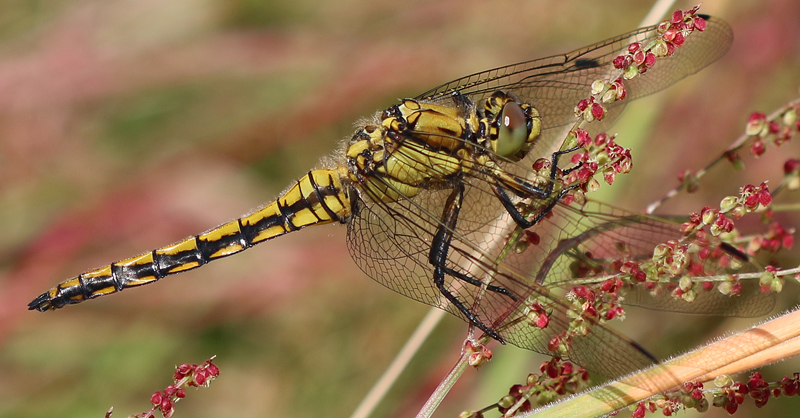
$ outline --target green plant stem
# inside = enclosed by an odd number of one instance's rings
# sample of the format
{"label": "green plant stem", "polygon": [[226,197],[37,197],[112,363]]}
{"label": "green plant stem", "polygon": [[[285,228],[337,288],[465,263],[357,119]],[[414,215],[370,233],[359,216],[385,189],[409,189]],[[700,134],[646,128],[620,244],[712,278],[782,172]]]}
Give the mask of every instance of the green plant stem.
{"label": "green plant stem", "polygon": [[466,369],[468,365],[469,353],[462,349],[461,357],[448,374],[440,383],[417,415],[417,418],[430,418],[436,410],[450,390],[455,384]]}

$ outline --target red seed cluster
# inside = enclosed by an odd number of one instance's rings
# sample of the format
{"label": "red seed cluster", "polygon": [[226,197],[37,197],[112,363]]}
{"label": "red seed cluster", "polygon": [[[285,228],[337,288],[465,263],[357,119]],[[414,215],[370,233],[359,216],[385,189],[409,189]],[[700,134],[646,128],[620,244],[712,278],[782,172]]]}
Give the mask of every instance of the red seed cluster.
{"label": "red seed cluster", "polygon": [[673,55],[676,49],[684,44],[687,36],[695,30],[701,31],[705,30],[706,24],[704,19],[696,15],[697,7],[687,11],[678,10],[674,12],[671,19],[661,22],[656,29],[659,34],[658,39],[651,44],[645,45],[638,42],[630,44],[626,53],[615,58],[613,64],[615,68],[624,70],[624,78],[630,79],[644,73],[655,64],[658,58]]}
{"label": "red seed cluster", "polygon": [[633,417],[643,418],[648,412],[651,413],[661,410],[664,416],[672,416],[678,411],[684,409],[695,409],[700,412],[705,412],[710,405],[704,395],[703,383],[685,382],[677,389],[662,395],[638,403],[632,413]]}
{"label": "red seed cluster", "polygon": [[745,208],[751,211],[758,209],[759,204],[765,206],[763,207],[769,206],[772,200],[768,187],[766,183],[763,183],[759,186],[747,185],[742,188],[741,195]]}
{"label": "red seed cluster", "polygon": [[599,103],[596,102],[594,97],[590,97],[587,99],[582,99],[575,108],[574,111],[576,115],[582,117],[585,121],[602,120],[606,112],[605,108]]}
{"label": "red seed cluster", "polygon": [[495,408],[505,416],[512,416],[532,410],[534,405],[541,406],[549,403],[561,396],[575,393],[588,383],[589,376],[587,371],[568,362],[563,362],[557,357],[543,363],[540,367],[540,374],[529,374],[524,384],[516,384],[510,387],[508,394],[502,397],[496,404],[477,411],[465,411],[460,414],[459,418],[482,418],[485,412]]}
{"label": "red seed cluster", "polygon": [[[696,14],[698,7],[686,11],[678,10],[674,12],[671,19],[661,22],[656,29],[658,35],[656,39],[648,44],[637,42],[632,43],[627,47],[627,52],[614,58],[612,63],[615,68],[622,71],[621,77],[617,77],[613,80],[596,80],[592,85],[592,96],[579,102],[574,109],[576,115],[588,122],[596,120],[602,120],[607,112],[603,104],[625,99],[627,92],[623,79],[632,79],[646,72],[655,65],[658,58],[674,55],[675,50],[684,44],[687,36],[695,30],[702,31],[706,28],[706,21]],[[613,181],[613,175],[609,175],[610,180]]]}
{"label": "red seed cluster", "polygon": [[762,251],[774,253],[782,249],[792,249],[794,242],[794,238],[795,228],[787,228],[775,221],[772,221],[768,224],[766,233],[753,235],[747,242],[746,250],[748,254],[754,255]]}
{"label": "red seed cluster", "polygon": [[[792,377],[785,376],[779,382],[767,382],[759,372],[754,372],[747,382],[735,382],[727,376],[721,376],[716,379],[724,383],[722,387],[710,389],[703,389],[703,383],[685,382],[680,388],[638,403],[632,410],[631,416],[635,418],[644,418],[648,412],[653,413],[660,409],[665,416],[670,416],[682,409],[695,409],[699,412],[704,412],[711,406],[723,409],[732,416],[749,396],[758,408],[765,406],[770,398],[776,398],[780,396],[796,396],[800,390],[800,373],[794,373]],[[705,395],[711,395],[712,399],[710,404]]]}
{"label": "red seed cluster", "polygon": [[714,396],[713,405],[724,409],[730,414],[734,414],[738,409],[739,405],[743,404],[748,396],[754,400],[755,404],[759,408],[765,406],[770,398],[775,398],[781,396],[794,396],[798,394],[798,389],[800,386],[800,373],[794,373],[792,378],[785,376],[778,382],[767,382],[759,372],[754,372],[746,383],[734,383],[720,389]]}
{"label": "red seed cluster", "polygon": [[[134,418],[152,418],[157,410],[160,412],[164,418],[169,418],[174,414],[176,402],[186,396],[185,387],[192,386],[198,387],[207,385],[215,378],[219,375],[219,368],[212,363],[214,357],[199,365],[185,363],[177,366],[175,374],[173,375],[174,383],[168,386],[162,391],[158,391],[153,394],[150,399],[152,407],[148,412],[140,414],[133,415]],[[111,410],[106,414],[106,418],[110,418]]]}
{"label": "red seed cluster", "polygon": [[528,317],[528,322],[533,326],[542,329],[546,328],[549,324],[550,320],[549,314],[542,304],[538,302],[534,302],[529,306],[530,310]]}
{"label": "red seed cluster", "polygon": [[800,104],[796,103],[792,103],[785,107],[770,118],[765,114],[761,112],[755,112],[750,115],[746,124],[745,130],[745,134],[749,136],[752,141],[750,151],[754,156],[759,157],[765,153],[767,144],[770,143],[779,146],[791,140],[796,133],[800,132],[800,122],[798,119],[798,113],[800,113]]}
{"label": "red seed cluster", "polygon": [[581,164],[578,168],[569,172],[565,179],[565,184],[579,184],[584,192],[595,190],[600,185],[592,182],[594,174],[601,172],[604,180],[608,185],[613,184],[617,174],[627,174],[632,168],[632,158],[630,150],[619,145],[614,142],[614,137],[604,133],[599,134],[593,139],[585,129],[576,129],[572,134],[578,146],[584,148],[583,152],[574,153],[570,161],[574,164]]}
{"label": "red seed cluster", "polygon": [[[619,279],[612,278],[592,285],[581,285],[573,287],[567,295],[567,299],[571,301],[574,307],[574,312],[578,314],[570,325],[570,335],[584,335],[589,332],[588,324],[598,322],[595,320],[610,320],[624,317],[625,309],[620,305],[621,295],[620,291],[623,287],[623,282]],[[593,319],[587,322],[585,318]]]}
{"label": "red seed cluster", "polygon": [[728,196],[721,201],[719,210],[706,206],[698,213],[691,214],[689,222],[684,223],[681,227],[681,231],[687,236],[701,232],[706,225],[713,236],[732,232],[735,227],[734,219],[741,219],[745,214],[753,212],[762,207],[768,207],[773,201],[766,182],[758,186],[746,185],[741,190],[739,196]]}
{"label": "red seed cluster", "polygon": [[790,159],[785,162],[784,167],[784,173],[787,175],[800,173],[800,159]]}
{"label": "red seed cluster", "polygon": [[464,352],[469,354],[468,364],[477,369],[487,362],[491,360],[493,354],[491,350],[483,344],[472,341],[468,339],[464,345]]}

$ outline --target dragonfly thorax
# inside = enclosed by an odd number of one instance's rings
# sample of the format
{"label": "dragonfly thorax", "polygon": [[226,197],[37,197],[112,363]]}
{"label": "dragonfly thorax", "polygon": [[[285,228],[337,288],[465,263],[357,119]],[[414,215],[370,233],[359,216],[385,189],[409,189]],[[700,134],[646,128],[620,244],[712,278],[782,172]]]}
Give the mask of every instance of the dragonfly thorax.
{"label": "dragonfly thorax", "polygon": [[512,94],[499,91],[486,100],[482,109],[476,106],[466,97],[457,93],[453,94],[453,105],[406,99],[380,113],[374,124],[366,125],[355,133],[348,145],[347,154],[349,174],[352,181],[365,187],[372,196],[386,202],[391,202],[415,196],[423,189],[442,187],[477,167],[493,166],[495,154],[507,160],[517,160],[524,157],[541,131],[541,122],[537,111],[530,104],[522,103]]}
{"label": "dragonfly thorax", "polygon": [[439,187],[468,171],[476,143],[476,134],[479,124],[475,112],[468,108],[430,103],[406,99],[380,113],[376,122],[359,129],[351,139],[346,152],[350,177],[352,181],[365,187],[372,197],[387,202],[391,202],[415,196],[423,189]]}

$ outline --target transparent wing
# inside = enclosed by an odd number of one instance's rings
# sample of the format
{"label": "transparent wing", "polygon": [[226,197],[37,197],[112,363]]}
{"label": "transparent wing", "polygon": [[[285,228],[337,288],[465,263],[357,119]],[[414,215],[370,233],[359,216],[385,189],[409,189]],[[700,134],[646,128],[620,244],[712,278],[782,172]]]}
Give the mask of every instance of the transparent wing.
{"label": "transparent wing", "polygon": [[[476,169],[468,175],[454,179],[451,184],[394,202],[383,202],[366,187],[360,187],[358,210],[348,225],[348,247],[355,262],[368,275],[388,288],[413,299],[443,309],[468,322],[463,312],[448,301],[433,280],[434,270],[430,257],[435,235],[443,226],[448,200],[459,182],[467,185],[445,266],[461,274],[507,290],[511,296],[485,289],[448,274],[442,286],[453,295],[483,323],[488,325],[507,341],[520,347],[547,354],[549,341],[569,331],[576,307],[564,298],[567,291],[578,284],[599,282],[596,278],[618,273],[620,260],[645,261],[651,258],[656,245],[680,238],[679,223],[628,212],[595,202],[589,202],[582,206],[558,204],[547,217],[527,231],[539,237],[536,244],[525,247],[523,251],[508,251],[508,241],[517,227],[492,190],[492,184]],[[564,357],[607,376],[619,376],[652,364],[653,360],[641,347],[602,324],[597,320],[588,334],[575,337]],[[734,299],[715,290],[703,291],[692,304],[673,298],[671,291],[679,276],[655,289],[628,288],[629,302],[651,308],[682,312],[751,316],[763,314],[774,306],[773,296],[749,289]],[[543,329],[532,326],[526,318],[530,305],[535,302],[549,312],[551,324]],[[711,260],[699,260],[703,275],[726,273],[725,268]],[[365,181],[383,182],[380,176]],[[591,263],[591,269],[580,268]],[[404,152],[402,146],[394,152]],[[435,159],[435,152],[427,157]]]}
{"label": "transparent wing", "polygon": [[[647,43],[656,37],[656,25],[638,29],[568,53],[504,66],[463,77],[444,84],[419,95],[417,99],[436,101],[448,100],[452,93],[459,92],[478,104],[497,90],[512,91],[523,101],[532,103],[542,116],[543,130],[533,154],[548,150],[562,137],[560,127],[576,122],[573,110],[578,101],[588,96],[591,84],[598,79],[605,79],[616,72],[611,62],[633,42]],[[629,101],[655,93],[708,66],[726,53],[733,40],[732,30],[726,22],[706,15],[707,26],[704,32],[692,34],[672,57],[661,59],[645,76],[626,81],[628,97],[624,100],[610,104],[603,123],[592,123],[590,129],[600,131],[607,129],[621,113]]]}
{"label": "transparent wing", "polygon": [[[681,241],[680,224],[667,219],[633,213],[594,201],[589,201],[582,208],[560,205],[554,209],[553,215],[531,229],[541,236],[560,236],[558,244],[550,242],[542,252],[536,245],[525,250],[536,253],[522,258],[532,257],[537,258],[534,281],[552,287],[561,287],[573,284],[588,277],[612,274],[620,270],[614,264],[621,260],[648,261],[652,259],[655,246],[670,240]],[[719,292],[716,287],[700,288],[695,299],[690,303],[672,295],[681,276],[669,278],[666,274],[661,284],[649,289],[645,286],[633,286],[625,290],[624,304],[674,312],[749,317],[764,315],[771,311],[775,303],[775,294],[759,292],[757,283],[742,283],[743,290],[740,296],[732,297]],[[746,261],[737,261],[740,265],[733,269],[728,261],[732,256],[720,250],[718,256],[703,258],[692,252],[687,253],[688,263],[693,264],[688,275],[702,281],[706,278],[731,274],[758,271],[758,267]],[[713,248],[720,248],[721,242],[712,238],[707,242],[682,241]]]}
{"label": "transparent wing", "polygon": [[[537,286],[515,274],[504,273],[491,260],[503,249],[495,244],[504,232],[492,222],[487,222],[487,215],[497,215],[496,199],[478,186],[470,188],[469,195],[465,200],[469,210],[459,221],[446,266],[465,274],[483,279],[491,277],[492,283],[508,289],[515,299],[496,293],[448,276],[444,286],[464,304],[470,307],[482,322],[492,325],[505,340],[520,347],[546,354],[553,354],[548,348],[549,341],[569,330],[571,305],[544,286]],[[405,296],[442,309],[468,322],[464,314],[447,301],[432,280],[433,268],[428,259],[433,238],[439,225],[440,215],[449,190],[429,191],[412,202],[408,200],[386,203],[364,198],[357,214],[348,225],[348,246],[353,258],[362,270],[381,284]],[[598,324],[587,335],[575,338],[563,357],[605,376],[620,376],[652,365],[656,360],[637,344],[604,325]],[[524,303],[533,298],[550,312],[550,325],[544,329],[532,327],[523,317]],[[487,251],[482,249],[492,245],[496,247]]]}
{"label": "transparent wing", "polygon": [[[662,219],[635,214],[592,202],[581,206],[558,204],[543,221],[524,232],[538,237],[536,242],[519,251],[511,251],[508,243],[521,233],[494,191],[494,183],[486,176],[494,168],[477,166],[451,178],[433,183],[431,187],[411,197],[387,203],[371,191],[370,182],[381,188],[393,188],[392,183],[377,176],[361,179],[357,209],[348,225],[348,248],[359,267],[377,282],[408,297],[445,310],[469,322],[464,312],[443,296],[443,291],[454,296],[460,305],[510,343],[550,355],[550,341],[568,334],[572,341],[563,355],[579,364],[608,376],[618,376],[652,364],[654,359],[638,345],[602,324],[602,320],[588,318],[590,333],[570,334],[579,308],[564,296],[570,288],[618,273],[620,260],[647,261],[656,245],[680,237],[679,225]],[[513,91],[522,101],[534,104],[541,116],[544,130],[527,159],[515,164],[494,156],[510,178],[531,179],[530,161],[544,156],[563,137],[560,128],[575,121],[573,109],[579,100],[588,96],[593,80],[610,77],[615,70],[611,62],[633,42],[647,42],[655,37],[655,26],[641,29],[565,54],[506,66],[460,78],[422,94],[416,98],[454,107],[452,93],[459,92],[477,105],[497,90]],[[645,75],[627,82],[628,99],[610,105],[605,123],[592,123],[596,130],[608,128],[628,101],[656,92],[705,67],[723,55],[729,47],[733,36],[727,24],[709,18],[705,33],[692,35],[672,57],[660,59]],[[771,296],[749,291],[734,299],[713,290],[702,294],[692,304],[673,298],[671,288],[679,278],[665,281],[662,291],[628,289],[628,301],[656,309],[746,316],[762,314],[774,305]],[[437,234],[445,231],[452,233],[443,267],[449,271],[440,284],[435,283],[430,250]],[[546,328],[533,327],[528,319],[533,303],[545,310],[552,321]],[[463,185],[464,191],[456,224],[450,231],[443,220],[453,215],[451,203]],[[725,268],[712,260],[694,260],[704,275],[725,272]],[[414,168],[436,174],[437,153],[432,150]],[[414,159],[417,153],[409,152],[404,159]],[[403,145],[392,151],[403,154]]]}

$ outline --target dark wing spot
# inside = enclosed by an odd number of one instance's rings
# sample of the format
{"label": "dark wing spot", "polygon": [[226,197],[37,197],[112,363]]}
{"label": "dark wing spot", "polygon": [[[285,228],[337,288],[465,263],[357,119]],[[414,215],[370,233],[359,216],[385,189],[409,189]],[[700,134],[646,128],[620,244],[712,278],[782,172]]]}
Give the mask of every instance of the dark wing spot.
{"label": "dark wing spot", "polygon": [[601,64],[595,59],[578,59],[574,61],[574,66],[579,69],[592,68],[596,68],[601,66]]}
{"label": "dark wing spot", "polygon": [[733,246],[727,243],[723,242],[718,246],[724,251],[730,255],[742,261],[748,261],[749,257],[745,254]]}

